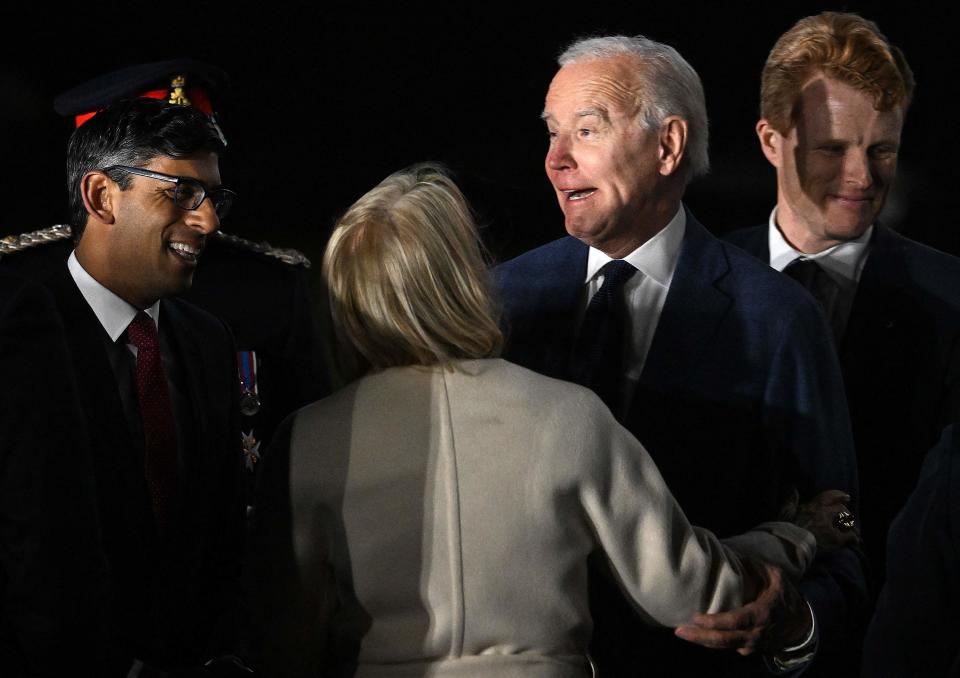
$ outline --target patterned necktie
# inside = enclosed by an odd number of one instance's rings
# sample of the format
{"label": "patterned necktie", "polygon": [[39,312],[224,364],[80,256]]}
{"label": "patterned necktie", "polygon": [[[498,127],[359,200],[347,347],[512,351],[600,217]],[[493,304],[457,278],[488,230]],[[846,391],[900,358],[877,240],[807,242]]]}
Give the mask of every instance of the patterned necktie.
{"label": "patterned necktie", "polygon": [[156,325],[145,312],[140,311],[127,328],[128,341],[137,347],[136,372],[137,391],[145,443],[145,474],[158,529],[162,533],[168,522],[171,507],[177,487],[177,443],[170,397],[161,359]]}
{"label": "patterned necktie", "polygon": [[613,412],[617,416],[623,377],[623,359],[627,313],[622,293],[623,286],[638,269],[623,260],[612,260],[603,266],[600,271],[604,278],[602,285],[589,302],[581,326],[574,357],[574,380],[595,391]]}

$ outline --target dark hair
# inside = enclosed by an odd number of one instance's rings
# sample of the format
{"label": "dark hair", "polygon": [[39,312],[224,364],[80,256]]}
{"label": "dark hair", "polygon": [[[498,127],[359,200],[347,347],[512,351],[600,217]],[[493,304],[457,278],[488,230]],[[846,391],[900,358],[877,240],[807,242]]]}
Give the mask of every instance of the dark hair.
{"label": "dark hair", "polygon": [[[73,132],[68,142],[66,160],[70,215],[76,242],[82,234],[88,215],[81,196],[80,185],[85,173],[113,165],[144,166],[156,157],[184,158],[203,151],[222,153],[224,146],[205,115],[192,107],[174,105],[158,100],[140,98],[119,101],[103,110]],[[129,173],[118,171],[110,177],[125,191],[131,180]]]}

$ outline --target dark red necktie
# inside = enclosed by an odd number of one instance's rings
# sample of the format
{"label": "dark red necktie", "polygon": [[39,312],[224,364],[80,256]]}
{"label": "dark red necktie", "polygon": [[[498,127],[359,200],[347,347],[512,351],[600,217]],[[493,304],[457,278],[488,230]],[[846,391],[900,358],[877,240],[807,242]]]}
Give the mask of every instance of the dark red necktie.
{"label": "dark red necktie", "polygon": [[146,313],[141,310],[127,328],[127,338],[137,348],[136,371],[137,390],[145,443],[145,475],[158,528],[162,533],[167,524],[177,485],[177,443],[170,397],[161,359],[156,325]]}

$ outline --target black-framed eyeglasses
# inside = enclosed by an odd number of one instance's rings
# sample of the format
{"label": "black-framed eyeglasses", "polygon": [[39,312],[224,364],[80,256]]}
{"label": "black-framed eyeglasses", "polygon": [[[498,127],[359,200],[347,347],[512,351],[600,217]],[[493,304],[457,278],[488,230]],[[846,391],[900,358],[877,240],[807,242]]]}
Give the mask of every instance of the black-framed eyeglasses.
{"label": "black-framed eyeglasses", "polygon": [[205,199],[209,196],[219,220],[223,220],[228,213],[237,195],[234,191],[221,186],[207,189],[199,180],[189,177],[170,175],[137,167],[121,165],[116,165],[104,168],[100,171],[107,173],[117,170],[137,175],[173,183],[171,198],[176,205],[185,210],[197,210]]}

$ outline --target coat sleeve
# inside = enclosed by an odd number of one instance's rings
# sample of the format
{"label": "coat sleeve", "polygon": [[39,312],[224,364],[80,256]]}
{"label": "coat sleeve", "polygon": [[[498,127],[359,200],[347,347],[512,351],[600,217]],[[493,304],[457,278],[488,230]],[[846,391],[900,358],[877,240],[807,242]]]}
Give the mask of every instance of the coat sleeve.
{"label": "coat sleeve", "polygon": [[723,611],[737,606],[753,595],[751,579],[745,576],[742,555],[764,559],[796,578],[803,574],[815,555],[816,545],[812,534],[789,523],[766,523],[724,545],[707,529],[691,526],[644,447],[619,424],[596,397],[585,393],[594,414],[581,442],[581,458],[587,460],[588,468],[583,474],[580,495],[585,514],[621,586],[647,621],[671,627],[690,622],[695,613]]}
{"label": "coat sleeve", "polygon": [[[764,424],[768,447],[787,463],[786,476],[794,480],[801,499],[806,500],[825,489],[839,489],[850,493],[852,509],[857,512],[858,490],[857,467],[846,399],[838,360],[825,322],[813,303],[796,307],[793,318],[787,323],[773,357],[764,395]],[[809,571],[798,587],[813,609],[819,631],[820,652],[845,651],[850,630],[862,624],[869,602],[863,553],[859,548],[847,547],[818,555]]]}

